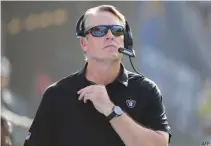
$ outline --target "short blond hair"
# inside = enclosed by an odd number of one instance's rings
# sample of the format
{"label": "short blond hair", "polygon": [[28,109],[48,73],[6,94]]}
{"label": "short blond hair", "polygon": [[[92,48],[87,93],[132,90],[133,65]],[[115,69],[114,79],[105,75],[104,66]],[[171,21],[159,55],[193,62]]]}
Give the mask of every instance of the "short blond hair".
{"label": "short blond hair", "polygon": [[123,27],[125,27],[126,21],[125,17],[115,6],[109,5],[99,5],[99,6],[88,9],[85,13],[84,18],[84,27],[86,31],[88,24],[89,20],[88,18],[92,15],[93,15],[98,12],[108,12],[112,14],[118,18],[123,24]]}

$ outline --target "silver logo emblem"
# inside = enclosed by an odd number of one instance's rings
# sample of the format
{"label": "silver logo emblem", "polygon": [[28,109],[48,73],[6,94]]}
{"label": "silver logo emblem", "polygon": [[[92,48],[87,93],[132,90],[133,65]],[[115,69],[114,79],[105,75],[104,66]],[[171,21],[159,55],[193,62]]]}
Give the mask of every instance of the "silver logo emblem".
{"label": "silver logo emblem", "polygon": [[136,101],[131,99],[130,100],[126,100],[126,103],[129,108],[134,108],[136,104]]}

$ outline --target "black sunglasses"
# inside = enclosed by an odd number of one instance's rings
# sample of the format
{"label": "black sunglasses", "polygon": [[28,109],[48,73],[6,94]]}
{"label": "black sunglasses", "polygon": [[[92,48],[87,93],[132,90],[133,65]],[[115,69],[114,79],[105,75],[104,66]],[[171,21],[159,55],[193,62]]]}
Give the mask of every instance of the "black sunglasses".
{"label": "black sunglasses", "polygon": [[123,35],[124,35],[124,28],[120,25],[100,25],[93,27],[89,29],[89,30],[85,32],[85,35],[89,34],[90,32],[92,36],[97,37],[101,37],[105,36],[108,32],[108,30],[111,30],[112,34],[117,37]]}

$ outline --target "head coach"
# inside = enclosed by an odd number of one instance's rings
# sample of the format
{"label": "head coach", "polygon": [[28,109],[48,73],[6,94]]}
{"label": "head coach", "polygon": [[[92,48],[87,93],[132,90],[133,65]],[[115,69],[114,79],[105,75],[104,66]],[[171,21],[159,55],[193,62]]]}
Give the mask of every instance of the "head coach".
{"label": "head coach", "polygon": [[76,25],[76,34],[80,39],[80,43],[86,58],[86,63],[82,69],[62,79],[48,87],[45,92],[35,117],[25,141],[24,146],[167,146],[171,138],[171,134],[161,94],[159,89],[153,81],[142,75],[136,74],[125,69],[121,61],[123,54],[119,52],[119,48],[125,48],[129,47],[132,38],[129,26],[124,16],[114,6],[108,5],[101,5],[90,9],[85,12],[85,13],[78,21]]}

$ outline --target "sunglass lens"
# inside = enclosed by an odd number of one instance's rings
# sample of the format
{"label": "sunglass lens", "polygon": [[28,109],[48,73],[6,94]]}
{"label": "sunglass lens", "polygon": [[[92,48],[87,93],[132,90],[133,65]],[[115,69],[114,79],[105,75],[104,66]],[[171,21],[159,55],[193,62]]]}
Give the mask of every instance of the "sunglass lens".
{"label": "sunglass lens", "polygon": [[115,36],[120,36],[124,34],[124,30],[123,27],[119,26],[113,26],[112,29],[112,34]]}
{"label": "sunglass lens", "polygon": [[98,37],[104,36],[107,32],[108,30],[106,27],[102,26],[99,26],[92,28],[91,32],[93,36]]}

